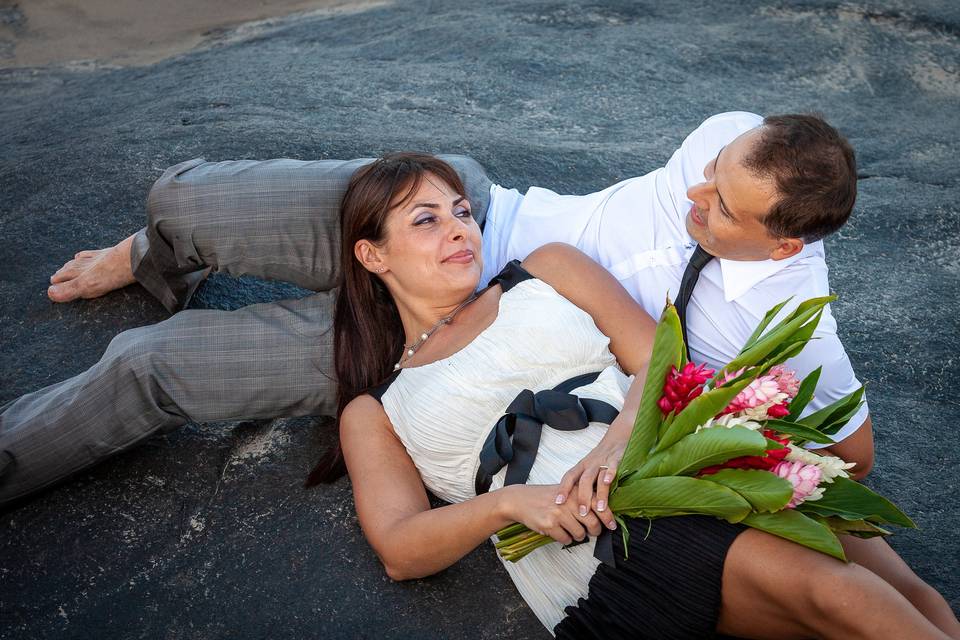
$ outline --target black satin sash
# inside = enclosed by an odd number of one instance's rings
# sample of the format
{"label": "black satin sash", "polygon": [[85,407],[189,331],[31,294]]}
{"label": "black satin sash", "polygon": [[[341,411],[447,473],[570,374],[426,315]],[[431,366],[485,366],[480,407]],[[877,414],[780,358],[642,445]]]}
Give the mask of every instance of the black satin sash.
{"label": "black satin sash", "polygon": [[[599,377],[599,371],[571,378],[552,389],[535,392],[525,389],[513,400],[487,437],[479,456],[479,465],[475,479],[475,490],[477,495],[488,492],[495,474],[507,466],[504,485],[522,484],[527,481],[536,457],[544,424],[562,431],[582,430],[592,422],[611,423],[620,412],[605,401],[577,397],[569,392],[591,383]],[[608,530],[604,529],[597,541],[595,556],[606,564],[613,565],[612,541]]]}

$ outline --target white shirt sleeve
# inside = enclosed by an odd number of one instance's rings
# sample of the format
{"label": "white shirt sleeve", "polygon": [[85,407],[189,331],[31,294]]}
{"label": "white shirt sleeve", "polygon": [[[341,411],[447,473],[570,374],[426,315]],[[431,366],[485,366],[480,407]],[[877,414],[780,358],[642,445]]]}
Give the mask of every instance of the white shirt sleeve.
{"label": "white shirt sleeve", "polygon": [[[850,361],[836,332],[837,324],[827,306],[813,337],[800,354],[785,363],[787,367],[794,370],[802,377],[822,365],[822,369],[814,397],[801,415],[807,415],[828,405],[857,390],[861,385],[854,372]],[[856,431],[865,421],[870,412],[865,399],[858,412],[832,437],[838,443]],[[811,443],[807,447],[813,449],[829,446]]]}

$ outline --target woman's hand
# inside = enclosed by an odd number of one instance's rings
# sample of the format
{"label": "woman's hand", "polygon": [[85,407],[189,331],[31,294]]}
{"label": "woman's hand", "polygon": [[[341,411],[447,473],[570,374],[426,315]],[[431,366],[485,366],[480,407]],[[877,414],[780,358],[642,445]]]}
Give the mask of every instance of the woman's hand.
{"label": "woman's hand", "polygon": [[537,533],[548,535],[556,541],[565,545],[570,544],[574,541],[583,541],[587,536],[596,537],[602,530],[603,525],[592,509],[579,510],[572,501],[567,504],[557,504],[556,499],[558,485],[511,485],[498,491],[504,498],[503,509],[508,519],[521,523]]}
{"label": "woman's hand", "polygon": [[616,521],[612,512],[607,508],[610,486],[616,476],[618,466],[623,456],[632,429],[631,425],[617,418],[610,426],[600,443],[578,463],[565,474],[561,480],[555,500],[557,504],[575,503],[578,513],[592,506],[593,510],[605,525],[611,530],[616,528]]}

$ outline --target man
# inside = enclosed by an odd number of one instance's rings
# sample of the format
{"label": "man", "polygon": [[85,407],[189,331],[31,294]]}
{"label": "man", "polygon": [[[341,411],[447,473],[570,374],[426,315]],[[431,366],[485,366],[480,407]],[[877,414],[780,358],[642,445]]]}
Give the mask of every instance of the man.
{"label": "man", "polygon": [[[285,160],[215,163],[193,160],[168,169],[148,197],[148,226],[110,249],[80,253],[52,277],[48,296],[56,302],[95,297],[138,280],[173,313],[184,307],[198,284],[212,270],[287,280],[318,292],[299,300],[253,305],[236,311],[188,310],[158,324],[117,335],[98,364],[74,378],[24,396],[0,408],[0,503],[23,496],[156,433],[188,422],[335,413],[331,322],[339,265],[338,203],[353,171],[368,160],[304,162]],[[793,304],[828,292],[821,237],[841,227],[850,214],[855,197],[856,173],[852,150],[834,129],[818,118],[794,115],[764,120],[753,114],[734,112],[711,117],[691,134],[663,168],[587,196],[562,196],[534,187],[524,195],[491,184],[479,164],[465,157],[448,158],[462,176],[484,232],[485,277],[547,242],[563,241],[577,246],[611,271],[653,317],[658,317],[667,294],[674,298],[696,243],[720,259],[706,263],[690,298],[686,323],[692,360],[718,366],[733,358],[769,307],[793,295]],[[822,317],[815,341],[788,365],[803,375],[823,364],[823,371],[811,409],[823,406],[859,387],[829,311]],[[865,405],[831,448],[866,474],[873,460],[871,424]]]}

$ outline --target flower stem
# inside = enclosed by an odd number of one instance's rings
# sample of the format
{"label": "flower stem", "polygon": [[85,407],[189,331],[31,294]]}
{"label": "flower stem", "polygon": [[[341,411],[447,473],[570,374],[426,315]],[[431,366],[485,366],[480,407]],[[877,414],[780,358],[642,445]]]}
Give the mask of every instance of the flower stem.
{"label": "flower stem", "polygon": [[516,562],[538,548],[551,544],[554,540],[548,536],[538,534],[517,548],[512,548],[508,551],[501,549],[500,553],[504,560],[512,562]]}

